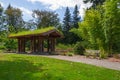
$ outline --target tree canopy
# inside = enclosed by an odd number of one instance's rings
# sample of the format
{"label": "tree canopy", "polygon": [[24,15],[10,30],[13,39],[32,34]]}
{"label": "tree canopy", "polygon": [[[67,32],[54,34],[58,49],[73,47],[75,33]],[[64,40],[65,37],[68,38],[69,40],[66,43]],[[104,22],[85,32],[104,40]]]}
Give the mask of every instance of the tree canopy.
{"label": "tree canopy", "polygon": [[8,26],[8,31],[11,32],[17,32],[23,28],[23,24],[22,11],[20,9],[16,8],[13,8],[9,3],[9,5],[5,11],[6,16],[6,20],[8,21],[6,21]]}
{"label": "tree canopy", "polygon": [[33,13],[33,17],[36,19],[37,27],[40,28],[48,26],[53,26],[57,27],[59,25],[59,21],[58,14],[54,13],[56,12],[48,11],[43,10],[45,11],[41,10],[42,11],[38,10],[34,10]]}
{"label": "tree canopy", "polygon": [[83,39],[89,42],[89,44],[93,47],[91,48],[98,49],[101,51],[101,54],[111,54],[120,52],[120,48],[118,47],[120,44],[120,15],[119,17],[120,13],[120,10],[119,5],[120,1],[118,0],[106,0],[105,4],[101,5],[99,5],[95,8],[97,9],[92,8],[88,10],[87,10],[85,15],[84,20],[83,22],[79,23],[79,29],[74,29],[73,32],[77,34],[79,35],[77,36],[82,36]]}

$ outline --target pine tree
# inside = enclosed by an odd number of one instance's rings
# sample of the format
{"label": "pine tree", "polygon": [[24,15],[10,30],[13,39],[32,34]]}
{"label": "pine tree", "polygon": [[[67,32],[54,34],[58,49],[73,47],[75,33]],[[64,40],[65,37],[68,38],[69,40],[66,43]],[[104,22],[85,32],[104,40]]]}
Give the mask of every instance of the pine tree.
{"label": "pine tree", "polygon": [[63,31],[64,31],[68,32],[71,28],[71,16],[69,8],[67,6],[65,13],[63,21]]}
{"label": "pine tree", "polygon": [[[69,31],[73,28],[72,25],[72,20],[69,8],[67,6],[65,13],[65,15],[63,16],[65,16],[63,20],[63,27],[64,39],[61,41],[65,44],[75,44],[79,39],[80,41],[80,38],[71,32]],[[76,17],[76,12],[77,14],[76,10],[77,12],[78,10],[76,7],[75,14],[74,13],[75,18],[74,16],[75,26],[78,20],[78,14]]]}
{"label": "pine tree", "polygon": [[73,26],[74,28],[78,28],[79,27],[78,23],[80,20],[78,7],[76,4],[74,10],[73,15],[73,19],[72,23],[73,21]]}

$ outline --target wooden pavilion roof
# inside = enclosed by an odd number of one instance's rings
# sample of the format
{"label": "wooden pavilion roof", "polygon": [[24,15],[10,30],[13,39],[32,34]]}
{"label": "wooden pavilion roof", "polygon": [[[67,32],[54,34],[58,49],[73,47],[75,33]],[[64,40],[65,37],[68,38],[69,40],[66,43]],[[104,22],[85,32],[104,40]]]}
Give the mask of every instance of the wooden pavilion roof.
{"label": "wooden pavilion roof", "polygon": [[53,27],[49,27],[47,28],[43,28],[35,30],[27,31],[20,32],[16,33],[13,33],[8,36],[10,38],[19,38],[23,37],[27,38],[32,37],[38,37],[36,36],[43,37],[55,37],[55,38],[59,37],[63,37],[63,35],[60,31]]}

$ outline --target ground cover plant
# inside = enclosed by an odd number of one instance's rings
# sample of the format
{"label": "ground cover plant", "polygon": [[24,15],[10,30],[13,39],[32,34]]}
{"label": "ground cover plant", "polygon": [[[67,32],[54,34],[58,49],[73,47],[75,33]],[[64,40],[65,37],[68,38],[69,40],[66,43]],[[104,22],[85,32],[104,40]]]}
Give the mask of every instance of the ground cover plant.
{"label": "ground cover plant", "polygon": [[[22,36],[29,35],[39,34],[50,31],[51,30],[55,30],[55,28],[53,27],[46,27],[48,28],[43,28],[32,31],[25,31],[17,33],[13,33],[8,36],[11,37]],[[56,30],[57,30],[57,29],[56,28]]]}
{"label": "ground cover plant", "polygon": [[120,75],[119,77],[120,71],[113,70],[100,67],[98,67],[86,64],[74,62],[67,61],[54,59],[45,57],[43,57],[36,55],[17,54],[10,54],[0,53],[0,80],[120,80]]}

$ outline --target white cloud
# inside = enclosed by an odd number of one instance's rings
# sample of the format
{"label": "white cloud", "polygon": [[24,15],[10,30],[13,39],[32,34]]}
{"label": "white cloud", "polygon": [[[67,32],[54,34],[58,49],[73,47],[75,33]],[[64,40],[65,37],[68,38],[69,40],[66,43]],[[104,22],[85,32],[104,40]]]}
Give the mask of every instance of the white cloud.
{"label": "white cloud", "polygon": [[23,13],[24,14],[32,15],[32,11],[29,10],[23,7],[18,7]]}
{"label": "white cloud", "polygon": [[38,2],[42,3],[44,5],[48,5],[50,9],[55,10],[60,8],[61,7],[68,7],[66,6],[70,7],[74,7],[76,4],[80,3],[78,4],[82,3],[82,0],[58,0],[60,1],[56,0],[27,0],[33,3]]}
{"label": "white cloud", "polygon": [[14,7],[18,8],[22,11],[23,15],[23,17],[26,21],[30,19],[32,19],[32,11],[24,7],[22,7],[14,5]]}
{"label": "white cloud", "polygon": [[1,1],[0,3],[3,8],[4,5]]}
{"label": "white cloud", "polygon": [[90,3],[86,4],[83,3],[83,0],[26,0],[32,2],[33,3],[38,2],[42,3],[42,4],[47,6],[48,7],[49,5],[49,9],[54,10],[61,9],[59,8],[66,7],[74,7],[76,5],[81,6],[79,8],[80,14],[83,18],[84,14],[84,11],[86,8],[91,6],[91,4]]}
{"label": "white cloud", "polygon": [[88,4],[81,4],[81,7],[79,9],[80,15],[82,18],[82,20],[85,14],[85,10],[91,6],[93,4],[89,3],[86,3]]}
{"label": "white cloud", "polygon": [[29,9],[22,7],[18,7],[23,13],[23,18],[27,21],[30,19],[32,19],[32,11],[29,10]]}

